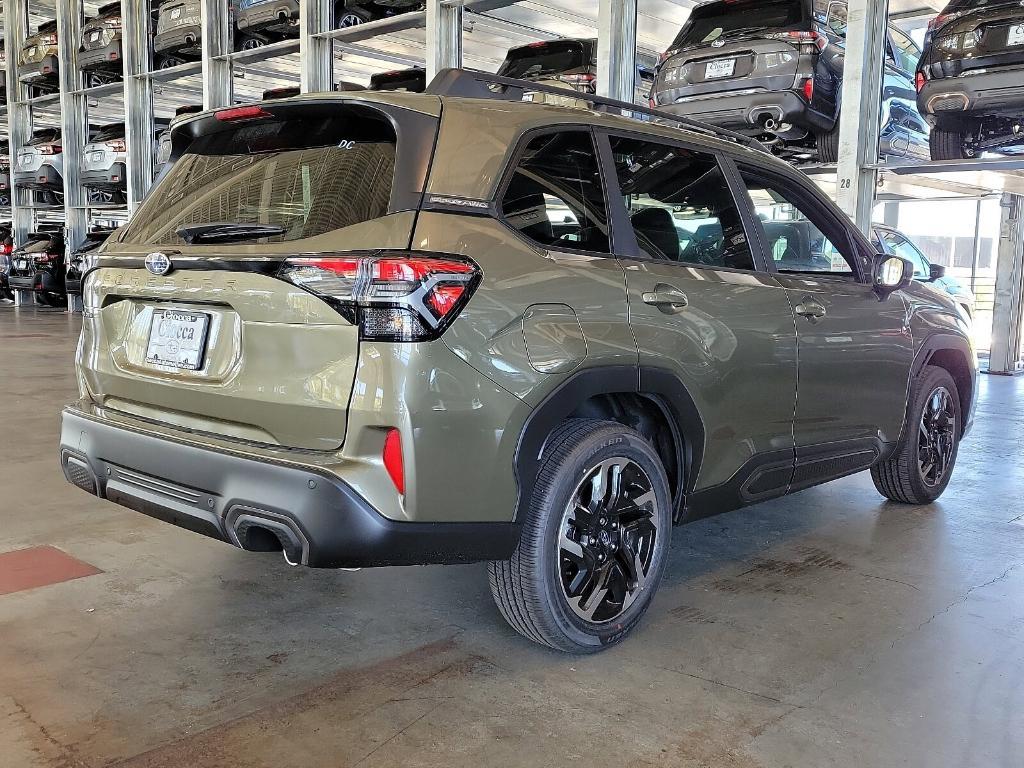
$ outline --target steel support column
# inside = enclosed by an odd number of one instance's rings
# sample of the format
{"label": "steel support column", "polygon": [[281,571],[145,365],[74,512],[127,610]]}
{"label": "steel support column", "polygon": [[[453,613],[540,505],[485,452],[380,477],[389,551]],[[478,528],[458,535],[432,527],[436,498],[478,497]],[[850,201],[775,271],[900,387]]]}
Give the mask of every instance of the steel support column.
{"label": "steel support column", "polygon": [[599,0],[598,15],[598,44],[597,91],[598,95],[633,103],[635,98],[637,17],[637,0]]}
{"label": "steel support column", "polygon": [[56,7],[56,18],[59,31],[58,41],[59,73],[65,220],[64,232],[65,258],[84,241],[88,225],[88,192],[81,186],[81,170],[84,148],[88,140],[88,116],[86,95],[81,92],[84,86],[81,68],[78,64],[78,50],[84,15],[81,0],[58,0]]}
{"label": "steel support column", "polygon": [[133,213],[153,183],[155,125],[154,121],[153,82],[148,76],[151,66],[149,50],[150,19],[147,4],[127,1],[122,3],[122,45],[127,161],[127,200],[129,212]]}
{"label": "steel support column", "polygon": [[[6,58],[6,75],[8,101],[7,110],[10,168],[12,181],[16,166],[18,149],[26,144],[31,139],[32,131],[31,107],[23,101],[27,98],[27,89],[17,80],[18,57],[28,33],[27,0],[4,0],[4,35]],[[32,195],[28,190],[16,188],[12,186],[10,197],[11,205],[12,235],[16,246],[26,245],[27,236],[34,224],[34,215],[32,209]],[[31,293],[19,291],[15,293],[16,304],[31,303]]]}
{"label": "steel support column", "polygon": [[332,0],[300,0],[300,85],[303,93],[329,91],[333,89],[333,61],[332,40],[317,36],[329,31],[332,21]]}
{"label": "steel support column", "polygon": [[877,165],[881,115],[880,110],[883,67],[886,53],[888,0],[849,0],[845,63],[841,101],[837,203],[866,234],[870,227],[877,188],[878,172],[872,166]]}
{"label": "steel support column", "polygon": [[1011,374],[1020,371],[1022,331],[1022,312],[1024,308],[1024,197],[1013,195],[1003,195],[1002,207],[991,342],[990,374]]}
{"label": "steel support column", "polygon": [[231,105],[233,98],[232,63],[223,57],[231,52],[232,48],[230,14],[228,3],[223,0],[201,0],[202,32],[202,76],[204,109],[211,109]]}
{"label": "steel support column", "polygon": [[426,7],[426,75],[428,84],[442,68],[460,68],[462,64],[462,35],[463,9],[461,5],[447,5],[441,0],[427,0]]}

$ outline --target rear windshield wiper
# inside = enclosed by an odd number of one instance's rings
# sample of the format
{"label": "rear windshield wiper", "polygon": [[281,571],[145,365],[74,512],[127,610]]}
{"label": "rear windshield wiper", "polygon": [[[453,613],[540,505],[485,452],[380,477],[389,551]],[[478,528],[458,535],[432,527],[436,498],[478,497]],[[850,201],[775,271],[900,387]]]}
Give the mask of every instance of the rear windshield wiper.
{"label": "rear windshield wiper", "polygon": [[245,223],[221,222],[208,223],[186,226],[176,229],[176,234],[189,244],[228,242],[254,239],[282,235],[287,231],[282,226]]}

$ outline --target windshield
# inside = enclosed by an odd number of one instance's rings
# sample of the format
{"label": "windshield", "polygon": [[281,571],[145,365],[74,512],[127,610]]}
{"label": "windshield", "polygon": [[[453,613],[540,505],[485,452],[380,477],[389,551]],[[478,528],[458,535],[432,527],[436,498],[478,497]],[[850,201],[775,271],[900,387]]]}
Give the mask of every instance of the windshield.
{"label": "windshield", "polygon": [[547,75],[563,73],[590,66],[582,43],[575,41],[553,41],[518,48],[510,50],[498,74],[504,77],[529,80]]}
{"label": "windshield", "polygon": [[279,242],[308,238],[386,215],[388,209],[395,169],[396,137],[392,127],[377,111],[361,106],[338,106],[332,120],[273,120],[239,125],[198,137],[172,166],[125,229],[121,241],[160,245],[185,243],[178,230],[213,223],[262,226],[284,230],[258,239],[263,242]]}
{"label": "windshield", "polygon": [[810,22],[805,13],[803,0],[770,0],[766,2],[759,0],[733,0],[729,2],[717,2],[697,7],[682,28],[673,43],[671,48],[676,49],[709,45],[719,39],[760,34],[770,31],[785,31],[802,29]]}

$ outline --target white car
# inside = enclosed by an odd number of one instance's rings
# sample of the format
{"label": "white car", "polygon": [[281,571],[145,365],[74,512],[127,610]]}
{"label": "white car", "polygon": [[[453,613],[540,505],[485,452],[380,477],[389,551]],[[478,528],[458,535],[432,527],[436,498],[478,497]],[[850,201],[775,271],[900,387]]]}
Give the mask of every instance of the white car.
{"label": "white car", "polygon": [[41,193],[44,204],[60,204],[63,200],[63,155],[61,141],[61,131],[57,128],[44,128],[35,131],[31,140],[17,151],[16,160],[13,171],[13,186],[29,189]]}

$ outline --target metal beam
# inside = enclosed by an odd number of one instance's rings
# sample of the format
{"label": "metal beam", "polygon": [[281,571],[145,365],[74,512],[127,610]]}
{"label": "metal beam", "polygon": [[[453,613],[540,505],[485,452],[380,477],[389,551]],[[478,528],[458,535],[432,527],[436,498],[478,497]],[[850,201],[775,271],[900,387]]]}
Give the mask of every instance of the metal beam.
{"label": "metal beam", "polygon": [[635,101],[636,71],[637,0],[599,0],[598,17],[598,45],[597,94],[630,103]]}
{"label": "metal beam", "polygon": [[439,71],[446,68],[460,68],[462,64],[462,37],[463,7],[459,5],[448,5],[440,0],[427,0],[425,21],[426,25],[426,72],[427,82],[431,82]]}
{"label": "metal beam", "polygon": [[997,265],[991,343],[990,374],[1013,374],[1020,370],[1022,326],[1022,312],[1024,308],[1024,197],[1016,195],[1004,195],[1002,202],[1000,236]]}
{"label": "metal beam", "polygon": [[878,176],[875,166],[878,160],[882,74],[886,49],[888,0],[849,0],[845,60],[841,103],[837,203],[866,234],[870,227]]}
{"label": "metal beam", "polygon": [[[31,107],[26,103],[27,89],[19,82],[17,73],[18,55],[27,36],[28,13],[26,0],[4,0],[4,34],[6,57],[6,75],[8,102],[7,111],[9,149],[12,179],[17,159],[17,151],[31,139],[32,131]],[[11,215],[13,240],[18,247],[24,245],[28,234],[33,226],[32,195],[28,190],[11,187]],[[26,295],[20,291],[15,294],[15,301],[20,304],[31,298],[31,294]]]}
{"label": "metal beam", "polygon": [[232,45],[228,3],[223,0],[201,0],[202,34],[201,48],[202,52],[201,68],[202,74],[204,110],[231,105],[233,98],[232,62],[223,57],[231,52]]}
{"label": "metal beam", "polygon": [[155,134],[153,91],[153,80],[147,76],[150,70],[149,39],[150,15],[146,3],[122,2],[122,45],[127,161],[127,199],[130,212],[134,212],[153,183],[154,171],[153,149]]}
{"label": "metal beam", "polygon": [[333,58],[332,41],[318,35],[328,32],[332,23],[331,12],[331,0],[300,0],[300,37],[299,41],[300,61],[300,85],[302,93],[328,91],[333,89],[333,74],[332,70]]}

